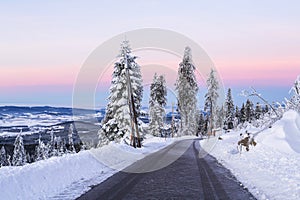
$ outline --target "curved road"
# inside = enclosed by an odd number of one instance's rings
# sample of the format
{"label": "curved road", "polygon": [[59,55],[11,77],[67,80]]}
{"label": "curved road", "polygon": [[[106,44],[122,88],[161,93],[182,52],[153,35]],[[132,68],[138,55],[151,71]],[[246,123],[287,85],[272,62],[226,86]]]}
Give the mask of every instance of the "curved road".
{"label": "curved road", "polygon": [[[78,198],[79,200],[118,199],[128,199],[132,200],[137,199],[205,199],[210,200],[225,199],[242,200],[255,199],[251,193],[241,187],[239,181],[231,174],[229,170],[225,168],[220,164],[212,156],[208,155],[203,158],[199,158],[200,149],[199,140],[183,140],[175,143],[157,152],[150,155],[128,167],[125,171],[147,171],[155,167],[160,168],[162,162],[170,162],[171,164],[163,168],[152,172],[144,173],[137,173],[119,172],[100,184],[95,186],[85,194]],[[188,147],[188,149],[181,155],[182,149]],[[175,158],[176,162],[172,162]]]}

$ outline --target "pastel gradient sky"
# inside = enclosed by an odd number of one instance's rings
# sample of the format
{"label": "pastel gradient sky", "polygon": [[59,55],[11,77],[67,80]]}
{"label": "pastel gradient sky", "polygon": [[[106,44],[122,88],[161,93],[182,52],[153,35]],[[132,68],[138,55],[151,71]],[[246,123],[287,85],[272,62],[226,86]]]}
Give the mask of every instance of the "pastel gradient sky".
{"label": "pastel gradient sky", "polygon": [[[120,33],[140,28],[151,27],[173,30],[187,36],[197,42],[207,53],[211,57],[223,79],[226,88],[231,87],[235,95],[242,89],[253,85],[270,99],[279,101],[288,95],[288,91],[300,71],[300,22],[299,1],[278,1],[274,0],[266,1],[256,0],[242,1],[238,0],[234,1],[204,1],[198,0],[192,1],[160,0],[100,1],[64,1],[60,0],[48,1],[14,1],[0,2],[0,105],[7,105],[40,105],[71,106],[73,85],[77,75],[84,61],[95,48],[108,39]],[[96,98],[100,105],[105,105],[104,100],[107,94],[108,85],[103,83]],[[162,65],[171,65],[176,69],[178,65],[173,61],[162,59]],[[105,79],[109,82],[110,77],[108,74]],[[236,97],[239,103],[243,100]],[[153,76],[148,72],[147,77]]]}

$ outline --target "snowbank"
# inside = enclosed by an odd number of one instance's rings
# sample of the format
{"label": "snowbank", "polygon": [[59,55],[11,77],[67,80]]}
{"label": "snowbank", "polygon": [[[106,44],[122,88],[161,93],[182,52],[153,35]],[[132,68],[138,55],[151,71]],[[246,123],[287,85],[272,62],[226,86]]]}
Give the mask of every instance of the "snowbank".
{"label": "snowbank", "polygon": [[[93,185],[100,183],[118,171],[113,167],[123,168],[153,152],[158,150],[174,142],[177,139],[168,139],[151,137],[145,141],[142,149],[134,149],[124,144],[118,144],[112,143],[102,148],[85,151],[74,154],[65,155],[61,157],[55,157],[30,164],[20,167],[4,167],[0,168],[0,188],[6,188],[0,191],[0,199],[73,199],[79,196],[89,189]],[[100,154],[109,159],[112,166],[108,167],[96,156]],[[117,155],[113,153],[118,152]]]}
{"label": "snowbank", "polygon": [[[259,199],[288,199],[292,200],[300,199],[300,117],[298,113],[294,111],[288,111],[283,115],[282,119],[277,122],[270,128],[258,134],[258,135],[255,139],[258,144],[255,148],[251,146],[249,152],[243,152],[240,154],[237,149],[237,142],[239,139],[239,133],[246,131],[235,131],[222,135],[223,140],[218,141],[214,148],[214,149],[209,152],[218,159],[225,167],[229,168],[232,172],[244,185],[246,187]],[[254,130],[247,130],[250,132],[254,133]],[[204,141],[199,142],[203,143]]]}
{"label": "snowbank", "polygon": [[273,148],[281,152],[286,153],[292,154],[296,153],[300,153],[300,118],[299,113],[295,112],[297,111],[290,110],[285,113],[284,114],[281,120],[275,123],[271,129],[265,131],[261,134],[258,135],[257,140],[261,141],[263,145]]}

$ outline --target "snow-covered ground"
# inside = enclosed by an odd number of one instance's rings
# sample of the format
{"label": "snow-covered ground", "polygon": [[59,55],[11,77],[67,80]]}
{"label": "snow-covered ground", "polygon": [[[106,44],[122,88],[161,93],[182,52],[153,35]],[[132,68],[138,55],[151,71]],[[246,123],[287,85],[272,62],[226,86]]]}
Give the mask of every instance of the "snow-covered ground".
{"label": "snow-covered ground", "polygon": [[[121,144],[111,143],[104,147],[80,152],[76,154],[70,154],[59,157],[53,157],[47,160],[40,161],[20,167],[4,167],[0,168],[0,188],[2,188],[0,195],[0,199],[7,199],[5,200],[15,199],[73,199],[79,196],[88,190],[89,190],[90,186],[100,183],[118,171],[115,169],[121,169],[144,157],[150,153],[154,152],[172,143],[178,139],[148,137],[143,143],[143,147],[139,149],[135,149],[125,144]],[[106,161],[102,160],[107,157]]]}
{"label": "snow-covered ground", "polygon": [[[69,154],[62,157],[53,157],[47,160],[40,161],[20,167],[4,167],[0,168],[0,188],[6,188],[0,192],[0,199],[73,199],[85,192],[92,186],[97,184],[103,181],[118,171],[128,166],[134,162],[145,157],[145,156],[166,146],[179,139],[169,139],[149,137],[145,140],[142,149],[134,149],[124,144],[118,144],[112,143],[101,148],[80,152],[77,154]],[[200,141],[201,145],[211,154],[217,158],[225,167],[229,168],[232,172],[243,184],[247,188],[259,199],[300,199],[300,117],[298,113],[294,111],[288,111],[283,115],[282,119],[275,123],[272,128],[268,128],[254,137],[257,144],[254,148],[251,145],[249,153],[244,150],[240,155],[237,149],[237,143],[240,138],[238,134],[246,132],[245,130],[233,131],[222,135],[223,140],[219,140],[210,138],[210,142],[205,140]],[[248,127],[247,130],[251,133],[255,133],[261,128],[252,128]]]}
{"label": "snow-covered ground", "polygon": [[[218,140],[213,149],[208,149],[209,153],[218,159],[225,167],[229,168],[236,177],[259,199],[276,199],[280,200],[285,199],[293,200],[300,199],[300,117],[298,113],[290,110],[283,115],[282,119],[276,122],[272,127],[267,129],[260,133],[255,138],[257,145],[254,147],[251,146],[249,152],[244,151],[240,154],[237,149],[237,143],[239,139],[239,134],[245,132],[245,130],[238,131],[234,131],[222,135],[223,140]],[[247,129],[251,133],[255,133],[258,129]],[[199,143],[205,144],[206,140]],[[207,146],[211,148],[208,144]]]}

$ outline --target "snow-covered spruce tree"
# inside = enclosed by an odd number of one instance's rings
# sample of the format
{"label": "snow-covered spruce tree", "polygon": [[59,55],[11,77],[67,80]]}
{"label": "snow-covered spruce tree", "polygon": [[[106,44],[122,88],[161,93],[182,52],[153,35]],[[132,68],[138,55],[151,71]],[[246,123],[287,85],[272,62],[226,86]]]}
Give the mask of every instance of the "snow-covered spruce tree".
{"label": "snow-covered spruce tree", "polygon": [[53,156],[61,156],[65,153],[62,151],[61,152],[62,140],[60,136],[56,137],[55,135],[54,139],[54,143]]}
{"label": "snow-covered spruce tree", "polygon": [[300,74],[295,81],[294,86],[291,88],[290,93],[292,93],[292,97],[291,98],[289,107],[299,112],[300,112]]}
{"label": "snow-covered spruce tree", "polygon": [[0,167],[4,166],[8,166],[9,164],[7,159],[5,147],[3,146],[2,145],[0,152]]}
{"label": "snow-covered spruce tree", "polygon": [[243,103],[240,111],[239,120],[240,123],[244,123],[247,119],[246,113],[245,104]]}
{"label": "snow-covered spruce tree", "polygon": [[224,125],[224,121],[225,115],[224,106],[218,107],[220,106],[217,106],[217,110],[216,121],[216,127],[223,127]]}
{"label": "snow-covered spruce tree", "polygon": [[206,125],[206,121],[203,113],[200,113],[198,119],[198,135],[206,135],[207,129],[206,131],[207,126]]}
{"label": "snow-covered spruce tree", "polygon": [[158,78],[156,72],[153,78],[153,81],[150,86],[150,90],[149,111],[149,118],[150,116],[149,131],[155,136],[160,136],[161,134],[161,128],[163,128],[163,123],[165,112],[164,106],[166,105],[166,96],[167,94],[166,83],[165,79],[163,75],[160,75]]}
{"label": "snow-covered spruce tree", "polygon": [[[254,96],[258,98],[264,102],[265,104],[269,105],[269,106],[271,109],[270,115],[273,116],[271,115],[276,115],[276,118],[279,119],[282,115],[283,113],[278,112],[278,110],[276,108],[276,103],[274,102],[273,101],[272,105],[264,98],[263,98],[261,94],[257,92],[255,88],[251,87],[251,91],[243,90],[242,94],[244,95],[242,96],[247,96],[249,97]],[[252,110],[253,108],[253,103],[252,105]],[[247,105],[246,106],[247,108]]]}
{"label": "snow-covered spruce tree", "polygon": [[263,114],[265,115],[269,115],[270,110],[268,105],[266,104],[263,109]]}
{"label": "snow-covered spruce tree", "polygon": [[51,129],[50,134],[50,141],[47,143],[48,153],[49,158],[55,156],[57,156],[57,151],[55,147],[55,143],[56,137],[55,138],[53,129]]}
{"label": "snow-covered spruce tree", "polygon": [[65,139],[61,139],[60,146],[59,144],[59,148],[58,152],[59,150],[59,155],[61,155],[61,156],[65,154],[66,152],[67,154],[67,150],[66,145],[67,144]]}
{"label": "snow-covered spruce tree", "polygon": [[66,144],[67,145],[66,139],[61,139],[59,136],[61,143],[60,141],[58,152],[59,156],[61,156],[67,153],[68,153],[67,148]]}
{"label": "snow-covered spruce tree", "polygon": [[31,155],[30,155],[28,151],[26,154],[26,161],[27,163],[31,163],[35,161],[33,160]]}
{"label": "snow-covered spruce tree", "polygon": [[73,138],[74,130],[73,124],[70,124],[69,128],[68,139],[68,153],[76,153],[76,150],[75,150]]}
{"label": "snow-covered spruce tree", "polygon": [[247,99],[245,107],[246,121],[251,123],[251,122],[254,118],[254,114],[253,103],[248,99]]}
{"label": "snow-covered spruce tree", "polygon": [[23,137],[21,135],[22,130],[16,138],[15,142],[14,143],[14,149],[12,161],[12,165],[15,166],[21,166],[25,164],[26,164],[26,155],[23,142]]}
{"label": "snow-covered spruce tree", "polygon": [[217,100],[219,96],[218,92],[219,84],[216,78],[214,73],[215,73],[213,69],[212,68],[209,76],[206,82],[208,91],[207,92],[205,96],[205,102],[204,111],[205,111],[209,114],[207,115],[208,119],[208,131],[211,135],[213,130],[215,127],[216,129],[217,109]]}
{"label": "snow-covered spruce tree", "polygon": [[[125,142],[129,143],[130,138],[132,131],[132,125],[133,121],[130,115],[130,111],[129,98],[132,99],[128,96],[129,84],[130,82],[133,95],[134,109],[136,118],[139,116],[140,112],[141,103],[143,90],[141,74],[140,70],[140,66],[135,62],[136,57],[131,55],[131,50],[129,44],[130,43],[126,40],[121,43],[121,48],[119,56],[118,54],[119,61],[114,64],[114,71],[112,76],[112,80],[110,90],[110,94],[108,98],[109,102],[106,108],[106,113],[104,118],[102,122],[102,127],[99,131],[99,146],[106,144],[110,141],[120,142],[123,137]],[[128,71],[129,79],[127,76],[127,69]]]}
{"label": "snow-covered spruce tree", "polygon": [[8,153],[7,158],[8,166],[12,166],[11,157]]}
{"label": "snow-covered spruce tree", "polygon": [[256,104],[256,106],[254,111],[255,115],[254,113],[255,117],[255,119],[260,119],[260,118],[263,113],[261,105],[258,101]]}
{"label": "snow-covered spruce tree", "polygon": [[240,122],[240,111],[238,106],[236,106],[235,109],[235,118],[236,122],[235,126],[239,124]]}
{"label": "snow-covered spruce tree", "polygon": [[232,96],[231,89],[230,87],[228,90],[226,99],[225,104],[225,119],[224,123],[225,123],[227,129],[233,129],[233,126],[235,114],[235,109]]}
{"label": "snow-covered spruce tree", "polygon": [[37,161],[44,160],[48,158],[48,149],[47,147],[41,139],[41,136],[40,136],[38,141],[38,145],[36,146],[35,157],[35,161]]}
{"label": "snow-covered spruce tree", "polygon": [[181,118],[179,134],[184,135],[196,135],[198,126],[197,121],[197,96],[198,88],[196,78],[194,73],[195,67],[192,60],[191,49],[188,47],[186,47],[184,52],[183,61],[179,64],[178,75],[177,80],[175,85],[177,94],[178,102],[178,108]]}

